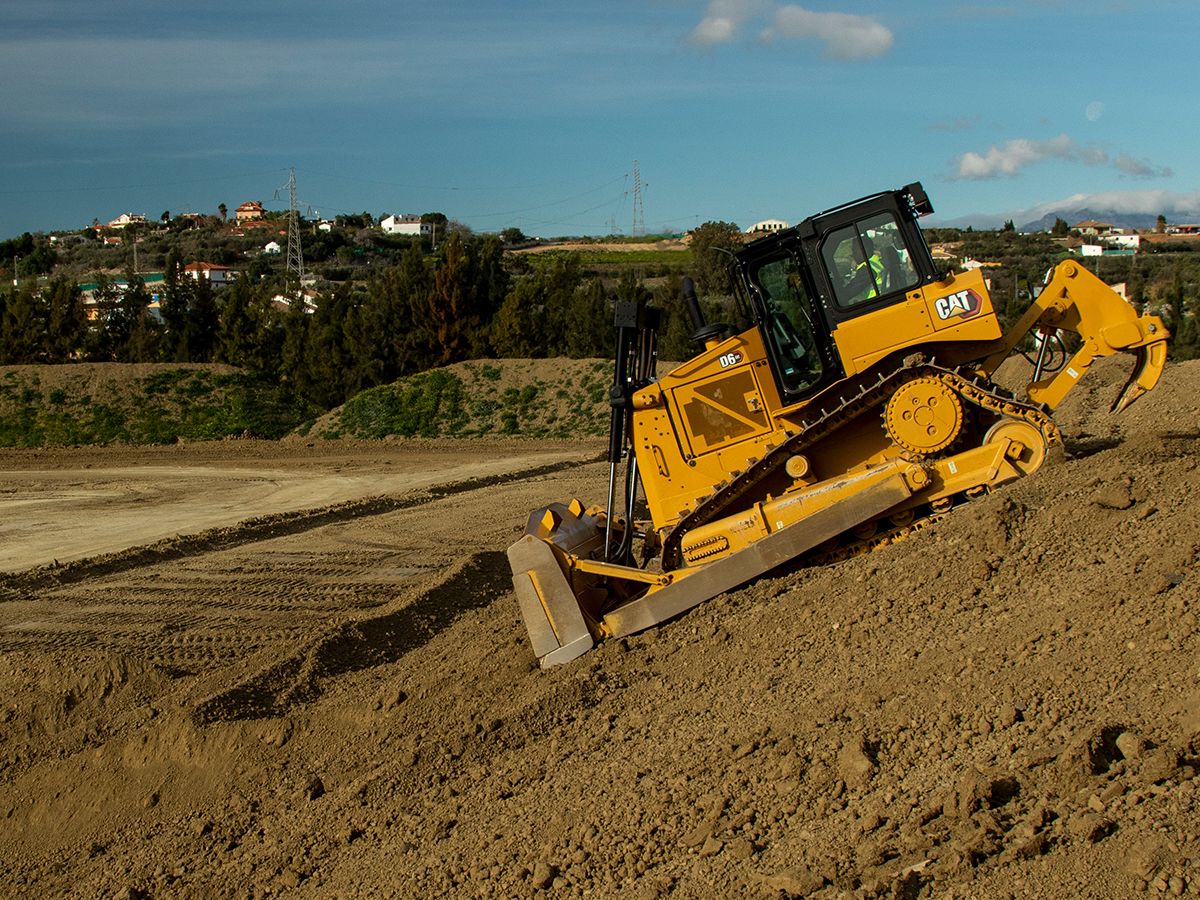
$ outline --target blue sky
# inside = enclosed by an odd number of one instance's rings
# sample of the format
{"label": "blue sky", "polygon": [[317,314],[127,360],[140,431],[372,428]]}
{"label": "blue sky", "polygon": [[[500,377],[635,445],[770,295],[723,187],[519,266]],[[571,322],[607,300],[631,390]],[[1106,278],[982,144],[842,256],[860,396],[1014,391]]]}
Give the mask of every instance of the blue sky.
{"label": "blue sky", "polygon": [[206,212],[254,198],[275,209],[286,209],[288,169],[295,166],[302,212],[313,215],[443,212],[481,232],[515,226],[536,235],[628,233],[633,228],[633,161],[639,163],[645,226],[649,231],[683,230],[714,218],[746,226],[765,217],[792,221],[856,197],[921,179],[941,220],[1028,220],[1069,205],[1166,215],[1171,222],[1200,219],[1200,105],[1190,72],[1200,27],[1194,0],[1160,2],[1015,0],[998,5],[929,0],[905,3],[748,0],[535,0],[487,3],[480,0],[296,0],[292,2],[7,0],[0,44],[0,236],[79,227],[123,213]]}

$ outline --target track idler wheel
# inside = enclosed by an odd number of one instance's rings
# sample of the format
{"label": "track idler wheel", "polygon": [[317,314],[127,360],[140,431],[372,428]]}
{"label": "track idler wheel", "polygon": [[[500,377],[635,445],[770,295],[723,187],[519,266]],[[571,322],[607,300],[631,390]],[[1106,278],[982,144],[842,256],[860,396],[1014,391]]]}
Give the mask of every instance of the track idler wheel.
{"label": "track idler wheel", "polygon": [[1040,430],[1029,422],[1013,419],[1005,419],[992,426],[984,437],[985,445],[1006,439],[1010,441],[1006,456],[1010,464],[1024,476],[1031,474],[1041,467],[1050,451],[1046,438]]}

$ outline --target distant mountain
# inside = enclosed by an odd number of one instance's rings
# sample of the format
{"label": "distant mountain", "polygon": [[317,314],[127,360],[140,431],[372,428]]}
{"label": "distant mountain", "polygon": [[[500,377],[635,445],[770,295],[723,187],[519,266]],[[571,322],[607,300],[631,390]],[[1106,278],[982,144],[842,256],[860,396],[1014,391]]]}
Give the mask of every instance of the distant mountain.
{"label": "distant mountain", "polygon": [[1048,213],[1039,219],[1017,225],[1018,230],[1026,232],[1051,230],[1057,218],[1061,218],[1072,225],[1082,221],[1091,220],[1107,223],[1118,228],[1134,230],[1150,230],[1156,226],[1157,215],[1133,213],[1124,213],[1111,210],[1098,210],[1083,208],[1075,210],[1064,210]]}
{"label": "distant mountain", "polygon": [[[1013,216],[1000,216],[989,214],[975,214],[948,221],[930,221],[929,227],[970,228],[989,230],[1001,228],[1008,219],[1012,218],[1018,231],[1023,232],[1050,231],[1058,217],[1072,225],[1087,220],[1104,222],[1118,228],[1134,230],[1151,230],[1156,226],[1157,214],[1133,213],[1083,207],[1074,209],[1065,208],[1049,212],[1039,218],[1021,222],[1019,212]],[[1190,212],[1171,212],[1167,217],[1169,224],[1200,222],[1200,210]]]}

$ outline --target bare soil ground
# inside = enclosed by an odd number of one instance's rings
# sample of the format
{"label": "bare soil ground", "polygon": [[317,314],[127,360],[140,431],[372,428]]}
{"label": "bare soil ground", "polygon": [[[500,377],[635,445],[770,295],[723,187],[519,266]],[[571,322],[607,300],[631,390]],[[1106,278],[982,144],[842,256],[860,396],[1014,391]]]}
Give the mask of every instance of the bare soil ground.
{"label": "bare soil ground", "polygon": [[[116,897],[562,897],[1111,897],[1200,895],[1200,650],[1196,507],[1200,492],[1200,365],[1171,366],[1160,388],[1116,419],[1105,412],[1125,372],[1100,365],[1061,411],[1067,457],[893,546],[836,565],[760,581],[641,636],[606,644],[568,666],[540,672],[525,641],[503,553],[535,506],[574,495],[598,502],[606,485],[599,444],[242,442],[140,449],[2,453],[5,573],[0,576],[0,855],[6,895]],[[57,529],[57,563],[11,549]],[[109,520],[128,534],[91,550]]]}
{"label": "bare soil ground", "polygon": [[0,489],[6,515],[0,523],[0,572],[83,559],[233,524],[249,519],[409,493],[443,483],[477,481],[579,458],[579,447],[553,442],[446,442],[442,444],[291,440],[287,442],[243,441],[65,452],[0,450],[0,463],[5,469]]}

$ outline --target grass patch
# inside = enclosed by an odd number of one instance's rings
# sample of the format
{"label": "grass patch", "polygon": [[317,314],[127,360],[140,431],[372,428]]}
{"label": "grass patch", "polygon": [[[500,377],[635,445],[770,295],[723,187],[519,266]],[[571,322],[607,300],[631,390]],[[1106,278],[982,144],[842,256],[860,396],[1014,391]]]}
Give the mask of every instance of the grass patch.
{"label": "grass patch", "polygon": [[389,385],[363,391],[322,422],[316,431],[325,439],[345,436],[362,438],[403,437],[477,437],[487,435],[539,438],[582,438],[606,435],[609,424],[608,394],[612,363],[589,360],[556,360],[548,368],[547,361],[497,360],[468,362],[406,378]]}
{"label": "grass patch", "polygon": [[417,375],[393,384],[372,388],[357,395],[342,407],[338,432],[361,438],[380,438],[392,435],[431,437],[459,432],[469,419],[464,410],[462,380],[443,369]]}

